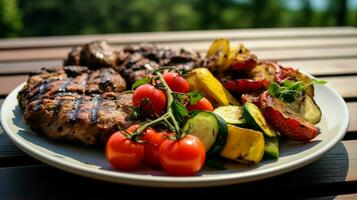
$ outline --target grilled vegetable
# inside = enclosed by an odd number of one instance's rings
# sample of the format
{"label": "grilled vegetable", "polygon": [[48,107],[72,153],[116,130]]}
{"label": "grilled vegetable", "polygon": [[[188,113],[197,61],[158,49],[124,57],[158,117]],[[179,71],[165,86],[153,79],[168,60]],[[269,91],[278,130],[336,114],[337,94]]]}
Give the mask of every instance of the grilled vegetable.
{"label": "grilled vegetable", "polygon": [[220,154],[222,157],[227,158],[233,160],[249,162],[254,163],[259,163],[264,155],[264,138],[262,133],[258,131],[238,127],[228,124],[228,134],[227,141],[224,148]]}
{"label": "grilled vegetable", "polygon": [[283,83],[286,79],[296,81],[300,81],[304,83],[306,85],[309,87],[305,88],[305,91],[310,97],[314,97],[314,88],[312,84],[311,85],[312,80],[311,78],[304,74],[299,71],[299,70],[288,67],[280,67],[280,68],[276,74],[276,79],[279,83]]}
{"label": "grilled vegetable", "polygon": [[[202,142],[207,152],[208,151],[209,151],[213,145],[220,145],[222,146],[221,142],[223,142],[224,145],[227,130],[225,122],[222,120],[218,119],[216,115],[210,112],[201,111],[188,120],[183,128],[183,132],[186,133],[193,135],[199,138]],[[216,152],[221,150],[221,148],[219,147],[214,147],[214,151]],[[222,140],[224,141],[218,141],[220,142],[216,143],[217,139]],[[223,134],[220,137],[219,134]]]}
{"label": "grilled vegetable", "polygon": [[273,158],[278,159],[279,157],[279,138],[277,137],[271,138],[265,137],[265,155],[266,155]]}
{"label": "grilled vegetable", "polygon": [[293,110],[303,119],[313,124],[316,124],[321,120],[322,114],[320,109],[315,102],[311,96],[304,94],[302,96],[293,102],[292,103],[288,103],[287,106]]}
{"label": "grilled vegetable", "polygon": [[254,92],[257,91],[266,89],[268,87],[269,83],[266,79],[259,80],[245,79],[238,79],[236,80],[229,80],[224,82],[223,84],[226,89],[231,92],[240,93]]}
{"label": "grilled vegetable", "polygon": [[188,74],[187,80],[190,84],[190,89],[193,90],[197,90],[202,92],[205,93],[205,97],[209,99],[211,103],[215,106],[234,105],[240,105],[238,101],[226,90],[223,86],[211,73],[208,69],[204,68],[198,68],[193,70]]}
{"label": "grilled vegetable", "polygon": [[258,105],[259,103],[259,98],[260,94],[258,93],[246,93],[241,95],[241,100],[243,104],[247,102],[250,102],[256,104],[254,105]]}
{"label": "grilled vegetable", "polygon": [[239,71],[248,71],[254,68],[258,63],[257,57],[253,54],[249,53],[251,52],[243,45],[241,43],[238,47],[231,50],[229,58],[230,62],[230,66],[229,68],[230,70]]}
{"label": "grilled vegetable", "polygon": [[307,95],[306,95],[303,102],[301,107],[300,108],[300,112],[304,119],[313,124],[317,124],[321,120],[322,114],[320,109],[313,99],[313,98]]}
{"label": "grilled vegetable", "polygon": [[271,82],[275,81],[276,72],[279,71],[280,68],[278,64],[272,62],[268,62],[266,61],[259,64],[250,71],[248,73],[248,77],[254,80],[268,80],[266,81]]}
{"label": "grilled vegetable", "polygon": [[213,59],[213,63],[211,64],[210,65],[210,70],[215,71],[224,71],[229,67],[230,63],[228,59],[229,58],[230,50],[230,44],[229,40],[222,38],[214,40],[209,49],[207,52],[206,57],[208,59]]}
{"label": "grilled vegetable", "polygon": [[226,123],[236,125],[242,125],[246,122],[244,117],[243,116],[242,106],[220,106],[214,110],[214,113],[218,115],[223,118]]}
{"label": "grilled vegetable", "polygon": [[243,106],[243,114],[246,119],[248,124],[249,124],[255,129],[261,131],[268,137],[277,137],[277,136],[276,132],[272,129],[266,121],[260,110],[257,106],[252,103],[248,102],[246,102]]}
{"label": "grilled vegetable", "polygon": [[288,138],[296,141],[300,141],[307,142],[313,139],[319,134],[319,130],[311,123],[301,118],[298,113],[297,113],[286,105],[283,101],[277,98],[272,97],[268,92],[264,92],[260,98],[260,105],[263,113],[267,118],[272,126],[280,133],[284,136]]}
{"label": "grilled vegetable", "polygon": [[219,133],[214,144],[211,148],[208,153],[208,155],[212,156],[219,155],[221,151],[222,151],[226,143],[228,134],[228,128],[226,123],[223,118],[222,119],[219,115],[215,114],[216,117],[218,121]]}

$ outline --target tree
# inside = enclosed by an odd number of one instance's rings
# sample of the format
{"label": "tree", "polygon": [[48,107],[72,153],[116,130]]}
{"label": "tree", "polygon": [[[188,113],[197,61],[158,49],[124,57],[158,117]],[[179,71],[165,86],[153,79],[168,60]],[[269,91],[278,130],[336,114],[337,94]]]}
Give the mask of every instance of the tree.
{"label": "tree", "polygon": [[15,0],[0,0],[0,37],[14,37],[18,36],[22,28],[22,24],[20,12],[17,6],[17,1]]}

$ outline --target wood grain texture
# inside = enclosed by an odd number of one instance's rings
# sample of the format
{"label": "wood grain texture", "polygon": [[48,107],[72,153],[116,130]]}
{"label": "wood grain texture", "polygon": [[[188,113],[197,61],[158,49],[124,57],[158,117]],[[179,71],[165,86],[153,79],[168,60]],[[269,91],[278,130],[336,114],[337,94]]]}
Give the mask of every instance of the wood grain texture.
{"label": "wood grain texture", "polygon": [[0,91],[0,96],[5,96],[10,92],[17,86],[23,82],[27,80],[28,76],[26,75],[20,75],[16,76],[8,76],[0,77],[0,86],[1,84]]}
{"label": "wood grain texture", "polygon": [[342,76],[340,77],[325,77],[324,80],[326,80],[330,86],[331,86],[338,91],[337,92],[343,97],[346,98],[353,98],[357,97],[357,90],[355,86],[357,82],[357,76]]}
{"label": "wood grain texture", "polygon": [[[253,53],[257,55],[260,59],[267,60],[290,60],[305,59],[338,58],[357,58],[357,49],[356,45],[351,45],[353,46],[330,47],[302,48],[304,49],[298,48],[282,48],[274,49],[270,48],[256,49],[252,49]],[[0,62],[36,61],[37,60],[49,60],[64,59],[67,55],[71,48],[65,47],[59,48],[33,49],[28,49],[10,50],[0,51]],[[179,47],[191,48],[195,49],[195,46],[191,45],[184,45]],[[205,53],[207,49],[205,49],[200,52]],[[303,44],[303,40],[298,43]],[[165,47],[170,47],[169,45],[165,45]],[[277,39],[276,43],[280,43]],[[206,48],[209,48],[208,44]]]}
{"label": "wood grain texture", "polygon": [[21,40],[15,39],[0,39],[0,49],[13,49],[57,47],[67,47],[75,45],[80,45],[87,42],[98,39],[105,39],[112,43],[119,44],[123,44],[143,42],[172,43],[175,43],[191,41],[210,41],[220,37],[225,37],[234,40],[247,40],[276,39],[289,38],[287,39],[300,38],[315,38],[338,37],[352,37],[357,36],[357,32],[355,28],[351,27],[327,27],[323,28],[298,28],[250,29],[228,30],[191,31],[171,32],[139,33],[117,34],[86,35],[76,36],[62,36],[33,38],[22,38]]}
{"label": "wood grain texture", "polygon": [[[319,76],[330,75],[340,75],[357,74],[357,58],[338,58],[336,59],[327,59],[305,60],[295,60],[279,61],[279,64],[286,66],[292,66],[300,69],[308,73]],[[47,60],[27,61],[5,62],[0,62],[0,75],[13,74],[25,74],[34,71],[38,70],[43,67],[47,67],[60,66],[64,62],[60,59],[55,60]]]}
{"label": "wood grain texture", "polygon": [[357,195],[356,193],[354,194],[345,194],[334,196],[327,196],[321,197],[311,198],[307,198],[304,200],[348,200],[357,199]]}
{"label": "wood grain texture", "polygon": [[307,60],[299,60],[279,61],[279,63],[283,66],[292,66],[301,70],[305,72],[316,76],[337,75],[343,75],[356,74],[357,72],[357,58],[340,58],[336,59],[329,59]]}

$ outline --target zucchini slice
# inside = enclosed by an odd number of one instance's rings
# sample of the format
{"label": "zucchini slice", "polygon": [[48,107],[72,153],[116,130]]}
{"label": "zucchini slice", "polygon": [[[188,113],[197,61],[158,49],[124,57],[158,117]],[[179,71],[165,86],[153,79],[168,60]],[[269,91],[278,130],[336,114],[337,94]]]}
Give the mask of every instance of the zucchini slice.
{"label": "zucchini slice", "polygon": [[278,159],[279,157],[279,138],[277,137],[273,137],[275,138],[265,138],[265,155],[266,155],[272,158]]}
{"label": "zucchini slice", "polygon": [[197,137],[201,140],[204,145],[207,153],[212,147],[215,147],[211,150],[215,152],[220,151],[221,147],[221,143],[225,144],[224,128],[227,129],[224,121],[211,112],[200,111],[187,121],[183,128],[183,132],[189,134],[193,135]]}
{"label": "zucchini slice", "polygon": [[218,121],[218,125],[219,133],[214,144],[211,148],[208,153],[208,155],[212,156],[219,155],[219,154],[223,149],[226,143],[228,134],[228,128],[226,123],[224,119],[218,115],[216,113],[215,115]]}
{"label": "zucchini slice", "polygon": [[272,129],[266,121],[260,110],[255,104],[248,102],[246,102],[243,106],[243,114],[246,119],[248,124],[252,126],[252,128],[253,128],[259,131],[262,131],[266,136],[271,137],[277,137],[277,133]]}
{"label": "zucchini slice", "polygon": [[226,123],[236,125],[242,125],[246,122],[244,117],[243,116],[242,106],[220,106],[214,110],[214,113],[218,115],[224,119]]}

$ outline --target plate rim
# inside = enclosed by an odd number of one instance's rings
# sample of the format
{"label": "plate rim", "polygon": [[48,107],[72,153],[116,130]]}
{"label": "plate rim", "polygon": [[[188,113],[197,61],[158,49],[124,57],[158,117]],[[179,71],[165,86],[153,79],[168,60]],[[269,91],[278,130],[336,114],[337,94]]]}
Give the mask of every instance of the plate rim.
{"label": "plate rim", "polygon": [[306,165],[318,159],[325,153],[332,149],[339,141],[341,141],[347,131],[349,124],[349,112],[346,103],[338,92],[328,84],[323,85],[323,87],[327,87],[336,96],[344,110],[346,121],[341,126],[338,132],[330,142],[318,149],[308,156],[273,168],[269,168],[253,173],[250,171],[245,171],[243,177],[241,173],[233,174],[224,174],[217,176],[208,176],[200,179],[199,176],[185,177],[163,176],[151,176],[115,171],[103,170],[95,168],[82,168],[78,165],[56,158],[45,152],[34,149],[24,141],[21,140],[17,134],[12,132],[6,121],[7,110],[6,107],[18,92],[27,82],[24,82],[11,91],[2,104],[0,116],[1,120],[1,124],[5,132],[16,146],[31,156],[53,167],[75,174],[91,178],[105,181],[125,184],[139,186],[159,187],[172,188],[203,187],[218,186],[249,182],[257,180],[264,179],[291,171]]}

